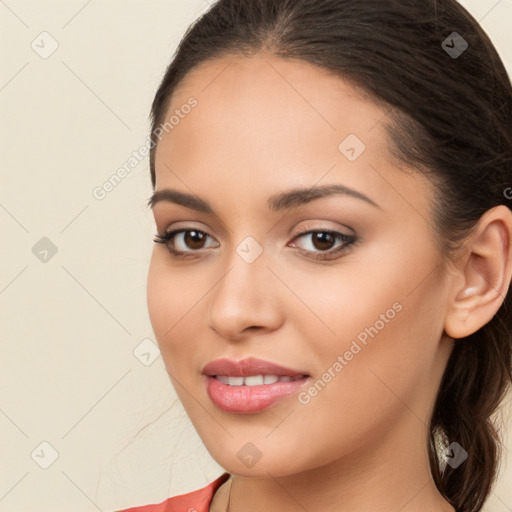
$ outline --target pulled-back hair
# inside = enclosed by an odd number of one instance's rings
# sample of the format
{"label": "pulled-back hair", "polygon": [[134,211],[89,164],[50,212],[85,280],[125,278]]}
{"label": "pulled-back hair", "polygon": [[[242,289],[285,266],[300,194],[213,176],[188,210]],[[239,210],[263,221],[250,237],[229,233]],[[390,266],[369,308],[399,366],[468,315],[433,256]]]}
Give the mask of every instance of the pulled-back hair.
{"label": "pulled-back hair", "polygon": [[[376,102],[387,106],[389,110],[383,125],[389,137],[392,155],[406,167],[428,174],[435,188],[433,211],[438,244],[444,256],[452,258],[461,241],[470,234],[483,214],[496,205],[511,207],[512,163],[512,89],[509,77],[491,41],[473,17],[455,0],[220,0],[190,26],[180,43],[154,98],[151,111],[153,144],[150,154],[151,180],[155,188],[156,129],[164,122],[173,93],[188,73],[202,63],[229,55],[251,56],[261,51],[286,59],[298,59],[331,71],[365,91]],[[503,303],[490,322],[468,337],[456,340],[438,392],[430,424],[429,456],[432,475],[441,494],[459,512],[479,511],[487,498],[498,472],[501,451],[499,430],[493,419],[512,379],[512,326],[511,295],[510,287]],[[468,452],[468,457],[458,468],[444,463],[442,447],[455,441]]]}

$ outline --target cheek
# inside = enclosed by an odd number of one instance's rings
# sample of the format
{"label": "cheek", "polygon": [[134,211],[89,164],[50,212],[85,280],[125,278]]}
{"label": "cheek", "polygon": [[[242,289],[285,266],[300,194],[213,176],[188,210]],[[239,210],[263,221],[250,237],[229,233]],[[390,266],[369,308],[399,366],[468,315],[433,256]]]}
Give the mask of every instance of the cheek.
{"label": "cheek", "polygon": [[172,381],[181,400],[187,403],[189,395],[181,396],[179,383],[186,385],[189,390],[198,385],[197,378],[204,360],[213,358],[213,354],[208,358],[208,349],[203,341],[208,337],[206,321],[208,294],[218,279],[211,275],[211,270],[197,271],[184,270],[170,264],[166,255],[154,251],[148,272],[147,287],[147,303],[150,320],[167,372],[171,378],[175,377],[178,382]]}
{"label": "cheek", "polygon": [[153,330],[159,343],[164,336],[166,332],[176,322],[173,318],[176,304],[176,290],[172,289],[170,280],[162,262],[160,257],[153,253],[148,272],[147,287],[147,299],[148,311]]}
{"label": "cheek", "polygon": [[296,330],[308,344],[312,372],[321,382],[311,390],[311,396],[304,396],[304,402],[309,402],[316,411],[307,420],[316,423],[318,418],[328,413],[330,421],[335,418],[343,424],[347,423],[347,410],[352,418],[361,417],[364,423],[371,424],[374,413],[380,409],[383,415],[397,405],[402,406],[398,397],[411,401],[425,392],[419,387],[426,385],[430,392],[429,376],[435,363],[439,340],[443,331],[443,283],[441,275],[433,271],[436,267],[436,256],[427,243],[423,248],[419,242],[414,249],[396,246],[393,252],[381,251],[379,260],[372,254],[346,265],[337,272],[317,272],[306,279],[289,274],[288,282],[299,297],[304,297],[308,312],[298,300],[288,312],[296,325]]}
{"label": "cheek", "polygon": [[[422,417],[426,404],[430,403],[432,390],[432,369],[439,332],[435,317],[420,296],[403,300],[400,308],[393,309],[394,317],[386,323],[379,323],[374,313],[387,312],[386,307],[395,296],[381,297],[384,308],[377,308],[369,312],[352,304],[349,315],[339,316],[337,323],[332,324],[339,335],[335,338],[323,337],[324,343],[316,343],[315,348],[310,354],[317,371],[311,385],[293,405],[295,422],[288,421],[272,431],[271,443],[262,445],[267,453],[277,450],[283,460],[293,456],[297,468],[317,466],[376,443],[406,415],[414,415],[428,424],[427,418]],[[286,453],[292,437],[296,445],[312,447],[298,452]],[[361,333],[367,334],[365,345],[356,335]],[[315,330],[311,329],[308,333],[313,344]],[[268,441],[260,434],[263,444]],[[253,435],[260,433],[255,428]]]}
{"label": "cheek", "polygon": [[[296,296],[283,303],[286,310],[285,316],[296,326],[297,336],[308,344],[309,348],[323,365],[349,349],[353,340],[357,339],[363,343],[375,336],[380,338],[392,330],[392,325],[398,321],[406,298],[407,283],[412,282],[403,261],[397,259],[384,270],[370,255],[359,256],[355,254],[353,259],[342,262],[339,266],[330,268],[313,268],[306,272],[297,272],[293,269],[281,272],[283,279]],[[323,368],[314,368],[319,372]]]}
{"label": "cheek", "polygon": [[[147,299],[148,311],[152,327],[158,342],[166,367],[170,360],[168,356],[172,351],[173,355],[181,349],[179,348],[194,339],[194,335],[190,330],[190,323],[187,323],[187,318],[200,298],[197,294],[200,290],[180,276],[180,271],[171,268],[166,264],[165,257],[154,252],[149,267],[147,283]],[[187,329],[187,335],[183,337],[183,331],[185,325]]]}

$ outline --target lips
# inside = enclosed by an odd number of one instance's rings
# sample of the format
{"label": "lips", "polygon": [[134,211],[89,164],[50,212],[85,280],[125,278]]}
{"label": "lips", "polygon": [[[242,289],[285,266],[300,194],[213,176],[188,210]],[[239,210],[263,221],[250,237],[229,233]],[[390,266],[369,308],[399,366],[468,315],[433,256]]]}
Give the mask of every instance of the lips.
{"label": "lips", "polygon": [[209,363],[204,367],[202,372],[206,378],[206,390],[213,404],[225,412],[240,414],[258,413],[278,403],[296,393],[310,380],[310,376],[304,372],[254,358],[248,358],[240,361],[235,361],[227,359],[218,359]]}
{"label": "lips", "polygon": [[293,377],[309,376],[306,372],[285,367],[277,364],[251,357],[238,361],[231,360],[226,358],[217,359],[209,363],[203,368],[202,373],[206,375],[212,376],[245,377],[259,375],[274,375],[280,377]]}

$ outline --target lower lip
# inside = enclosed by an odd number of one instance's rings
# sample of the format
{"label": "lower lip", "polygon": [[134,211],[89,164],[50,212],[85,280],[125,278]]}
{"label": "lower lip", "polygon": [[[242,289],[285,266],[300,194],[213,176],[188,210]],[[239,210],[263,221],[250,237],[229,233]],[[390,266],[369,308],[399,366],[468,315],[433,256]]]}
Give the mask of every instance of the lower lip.
{"label": "lower lip", "polygon": [[287,397],[295,393],[310,379],[306,377],[293,381],[281,382],[252,386],[231,386],[223,383],[211,376],[207,376],[207,393],[214,404],[221,409],[227,412],[243,414],[257,413],[268,408]]}

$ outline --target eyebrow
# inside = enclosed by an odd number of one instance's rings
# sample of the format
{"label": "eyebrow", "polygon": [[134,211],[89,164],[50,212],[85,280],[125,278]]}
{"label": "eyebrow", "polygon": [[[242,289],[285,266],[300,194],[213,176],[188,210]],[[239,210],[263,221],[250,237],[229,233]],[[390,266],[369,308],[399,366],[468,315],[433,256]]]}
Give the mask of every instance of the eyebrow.
{"label": "eyebrow", "polygon": [[[283,210],[295,208],[317,199],[334,195],[343,195],[362,200],[375,207],[380,209],[380,206],[371,199],[362,193],[349,187],[339,184],[332,184],[323,186],[293,189],[273,195],[268,199],[267,204],[270,211],[277,212]],[[153,208],[158,202],[168,202],[176,204],[204,213],[211,214],[215,214],[214,210],[208,202],[194,195],[172,189],[166,188],[155,192],[147,202],[147,206]]]}

